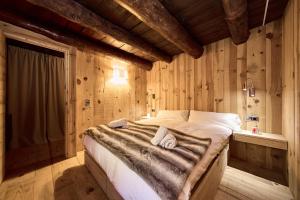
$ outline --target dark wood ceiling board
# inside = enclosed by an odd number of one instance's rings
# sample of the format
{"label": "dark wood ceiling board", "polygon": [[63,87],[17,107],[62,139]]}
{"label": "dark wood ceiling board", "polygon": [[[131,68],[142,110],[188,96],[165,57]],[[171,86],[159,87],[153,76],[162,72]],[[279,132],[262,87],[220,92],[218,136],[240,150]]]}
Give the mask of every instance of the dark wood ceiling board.
{"label": "dark wood ceiling board", "polygon": [[193,0],[161,0],[162,4],[166,7],[171,14],[176,17],[178,16],[177,14],[185,10],[186,9],[190,9],[188,8],[193,7],[200,2],[204,2],[205,1]]}
{"label": "dark wood ceiling board", "polygon": [[224,19],[224,16],[220,15],[220,13],[215,11],[215,9],[210,10],[209,8],[205,8],[207,9],[196,10],[195,13],[184,14],[183,17],[187,19],[185,23],[191,29],[195,26],[205,26],[205,25],[208,21],[215,20],[216,18],[218,19],[218,23],[222,23],[226,25],[226,23]]}
{"label": "dark wood ceiling board", "polygon": [[[252,28],[262,25],[264,13],[264,10],[265,2],[257,0],[253,0],[253,1],[248,2],[248,9],[249,23],[249,27]],[[277,19],[281,17],[283,15],[283,11],[288,1],[289,0],[270,0],[269,3],[267,15],[266,19],[266,23]]]}
{"label": "dark wood ceiling board", "polygon": [[[186,9],[182,10],[182,11],[177,13],[177,16],[183,24],[184,25],[187,23],[191,23],[190,21],[194,19],[195,18],[208,19],[210,18],[204,18],[205,16],[210,17],[218,17],[220,14],[220,12],[216,11],[217,7],[219,11],[219,8],[216,6],[217,5],[209,0],[205,1],[200,1],[196,2],[194,6],[191,6]],[[204,15],[204,17],[201,16]]]}
{"label": "dark wood ceiling board", "polygon": [[135,33],[133,34],[141,35],[145,34],[147,32],[153,30],[145,24],[144,23],[141,23],[137,24],[133,29],[132,27],[131,32]]}
{"label": "dark wood ceiling board", "polygon": [[99,15],[115,24],[124,28],[127,30],[131,30],[131,28],[140,23],[140,20],[138,19],[125,9],[112,1],[113,0],[100,0],[102,1],[96,0],[75,0],[92,11]]}
{"label": "dark wood ceiling board", "polygon": [[138,18],[133,15],[130,15],[123,23],[124,28],[128,29],[126,30],[131,30],[139,24],[142,23]]}
{"label": "dark wood ceiling board", "polygon": [[161,43],[166,40],[159,34],[157,34],[157,32],[151,29],[140,36],[142,36],[142,37],[153,44],[155,44],[157,47],[157,44]]}

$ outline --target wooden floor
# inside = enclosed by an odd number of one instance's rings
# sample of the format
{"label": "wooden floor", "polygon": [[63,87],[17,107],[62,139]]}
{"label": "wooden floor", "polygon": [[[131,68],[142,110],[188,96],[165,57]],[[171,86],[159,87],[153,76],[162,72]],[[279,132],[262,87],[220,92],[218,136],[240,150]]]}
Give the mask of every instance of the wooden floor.
{"label": "wooden floor", "polygon": [[[107,198],[103,192],[99,187],[84,165],[83,152],[79,152],[77,156],[48,166],[5,181],[0,186],[0,200],[15,200],[19,199],[26,200],[46,200],[50,199],[61,200],[106,200]],[[239,199],[246,200],[286,200],[293,199],[287,187],[278,184],[238,170],[227,166],[222,182],[216,195],[215,200],[235,200]]]}

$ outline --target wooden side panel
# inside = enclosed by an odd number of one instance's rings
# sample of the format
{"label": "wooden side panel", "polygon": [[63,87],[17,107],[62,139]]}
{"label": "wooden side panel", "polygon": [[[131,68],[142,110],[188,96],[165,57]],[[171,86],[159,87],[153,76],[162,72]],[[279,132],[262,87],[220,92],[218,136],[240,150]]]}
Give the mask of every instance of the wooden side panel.
{"label": "wooden side panel", "polygon": [[5,117],[5,85],[6,61],[6,51],[5,38],[1,30],[0,31],[0,184],[3,180],[4,176],[4,160],[5,151],[4,153],[5,145],[5,141],[4,137],[5,133],[5,121],[4,123]]}
{"label": "wooden side panel", "polygon": [[299,39],[300,33],[299,19],[300,9],[300,4],[298,0],[291,0],[287,5],[283,19],[283,66],[282,70],[283,88],[283,100],[282,104],[283,106],[282,127],[283,133],[288,140],[288,172],[289,186],[295,198],[296,199],[300,199],[300,149],[299,118],[299,87],[300,83],[299,70],[300,43]]}
{"label": "wooden side panel", "polygon": [[[268,24],[265,28],[258,28],[251,30],[251,36],[247,43],[235,46],[229,38],[205,46],[205,52],[200,58],[194,59],[186,54],[181,54],[175,57],[172,63],[168,64],[164,62],[155,62],[152,70],[147,72],[147,78],[148,82],[147,87],[148,95],[155,94],[155,104],[151,106],[155,108],[154,116],[159,110],[166,109],[191,109],[207,111],[226,112],[231,112],[238,113],[243,121],[243,128],[251,129],[256,123],[245,122],[246,116],[250,114],[255,114],[260,116],[259,128],[263,131],[269,131],[281,134],[281,104],[282,100],[281,71],[281,46],[282,22],[279,20]],[[254,87],[256,88],[256,97],[249,97],[247,93],[242,90],[242,86],[248,78],[253,80]]]}
{"label": "wooden side panel", "polygon": [[[89,127],[108,122],[115,119],[122,118],[126,118],[131,120],[135,120],[146,114],[146,94],[147,80],[146,73],[144,70],[128,64],[94,52],[87,52],[77,51],[76,60],[77,69],[76,70],[76,111],[77,151],[82,150],[82,133]],[[114,66],[122,67],[128,72],[128,81],[122,84],[117,84],[112,81]]]}

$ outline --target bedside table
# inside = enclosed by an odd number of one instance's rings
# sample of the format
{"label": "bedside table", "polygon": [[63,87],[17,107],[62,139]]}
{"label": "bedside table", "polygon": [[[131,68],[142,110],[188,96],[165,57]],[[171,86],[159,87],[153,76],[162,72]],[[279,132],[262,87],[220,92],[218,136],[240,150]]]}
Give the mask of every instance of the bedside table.
{"label": "bedside table", "polygon": [[229,166],[236,168],[266,179],[271,180],[284,185],[288,184],[287,179],[287,154],[288,144],[287,139],[283,136],[278,134],[274,134],[262,132],[259,134],[254,134],[250,131],[244,130],[239,131],[234,131],[230,140],[230,146],[229,144],[230,153],[228,163]]}
{"label": "bedside table", "polygon": [[268,133],[261,132],[258,134],[252,134],[252,132],[247,130],[242,130],[240,131],[233,131],[233,140],[237,141],[242,142],[259,145],[269,147],[278,149],[287,150],[288,146],[288,144],[287,140],[283,135]]}

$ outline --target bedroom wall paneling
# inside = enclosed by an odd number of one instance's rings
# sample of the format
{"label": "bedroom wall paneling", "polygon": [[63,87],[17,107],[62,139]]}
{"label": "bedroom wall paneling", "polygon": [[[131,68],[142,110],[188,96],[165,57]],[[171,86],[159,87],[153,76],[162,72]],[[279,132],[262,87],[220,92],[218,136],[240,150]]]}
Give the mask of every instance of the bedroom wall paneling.
{"label": "bedroom wall paneling", "polygon": [[[202,57],[195,59],[186,54],[181,54],[175,57],[170,64],[161,61],[155,62],[152,70],[147,73],[147,111],[154,115],[161,109],[191,109],[207,111],[226,112],[231,112],[238,113],[243,121],[243,128],[251,129],[254,124],[251,122],[245,122],[246,115],[252,114],[256,114],[260,117],[259,128],[263,131],[281,134],[281,114],[282,91],[281,78],[281,28],[282,30],[281,19],[270,23],[263,27],[259,27],[251,30],[251,34],[247,43],[235,46],[229,38],[205,46],[205,51]],[[249,78],[253,80],[256,91],[256,97],[249,97],[246,93],[242,91],[242,84]]]}
{"label": "bedroom wall paneling", "polygon": [[288,156],[289,186],[296,200],[300,199],[300,128],[299,130],[300,123],[299,114],[300,106],[300,44],[300,4],[299,0],[290,0],[286,8],[285,13],[283,17],[283,48],[283,116],[282,120],[283,128],[283,133],[288,140]]}
{"label": "bedroom wall paneling", "polygon": [[[255,123],[245,121],[247,115],[254,114],[259,116],[259,127],[261,131],[282,134],[281,120],[282,122],[282,51],[282,21],[278,20],[270,23],[263,27],[259,27],[251,30],[251,34],[247,42],[237,46],[232,43],[231,39],[227,38],[205,46],[205,52],[200,58],[194,59],[186,54],[181,54],[175,57],[170,64],[163,62],[155,62],[152,70],[147,73],[147,112],[155,116],[158,111],[162,109],[192,109],[205,111],[228,112],[238,113],[243,121],[242,128],[251,130]],[[286,173],[286,151],[274,149],[268,147],[238,142],[233,142],[231,146],[230,154],[234,157],[239,159],[240,163],[234,162],[237,160],[231,160],[233,164],[238,165],[244,169],[251,172],[259,172],[258,175],[266,175],[265,177],[271,179],[276,180],[282,183],[287,183],[282,175]],[[256,93],[255,97],[250,97],[246,92],[242,91],[242,85],[248,78],[252,79],[256,89]],[[259,167],[260,171],[256,168]]]}
{"label": "bedroom wall paneling", "polygon": [[3,163],[4,157],[4,147],[5,143],[4,136],[5,132],[4,127],[5,127],[4,123],[5,115],[5,81],[6,61],[6,53],[5,48],[6,44],[5,43],[5,37],[2,31],[0,29],[0,184],[3,180],[4,176],[4,161]]}
{"label": "bedroom wall paneling", "polygon": [[[93,52],[81,51],[77,50],[76,57],[77,68],[76,73],[77,115],[76,123],[77,137],[77,151],[82,150],[82,134],[87,127],[98,125],[119,118],[126,118],[131,120],[135,120],[146,114],[146,72],[138,67],[113,59],[104,55]],[[115,84],[111,81],[113,74],[113,68],[114,66],[126,68],[128,72],[128,82],[124,84]]]}

